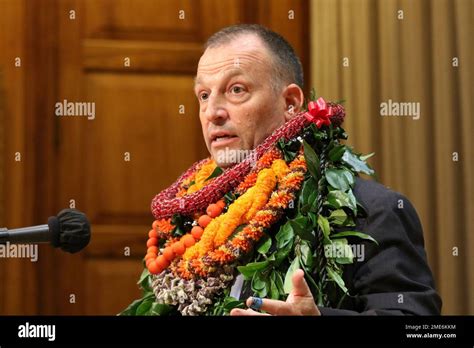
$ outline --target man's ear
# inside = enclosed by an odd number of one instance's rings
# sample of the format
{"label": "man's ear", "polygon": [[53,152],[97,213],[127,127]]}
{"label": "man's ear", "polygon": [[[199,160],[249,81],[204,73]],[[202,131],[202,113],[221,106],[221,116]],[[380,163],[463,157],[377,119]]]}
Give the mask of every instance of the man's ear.
{"label": "man's ear", "polygon": [[304,99],[304,95],[302,90],[297,84],[291,83],[293,84],[288,85],[283,92],[283,96],[285,100],[285,120],[287,121],[294,117],[301,109],[303,105]]}

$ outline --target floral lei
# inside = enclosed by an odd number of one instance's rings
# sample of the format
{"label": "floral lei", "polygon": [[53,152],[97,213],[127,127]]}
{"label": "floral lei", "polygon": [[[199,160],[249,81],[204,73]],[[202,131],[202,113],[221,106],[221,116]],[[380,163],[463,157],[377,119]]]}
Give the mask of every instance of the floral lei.
{"label": "floral lei", "polygon": [[[302,268],[318,305],[326,305],[349,294],[342,278],[342,266],[354,260],[346,237],[357,237],[374,241],[371,237],[356,231],[339,231],[355,226],[355,218],[363,213],[352,191],[358,172],[373,175],[373,170],[364,162],[369,156],[361,156],[339,141],[348,138],[341,126],[345,116],[344,108],[339,104],[325,102],[323,97],[308,103],[306,112],[301,112],[274,132],[243,161],[223,171],[210,157],[195,163],[172,185],[154,197],[150,206],[155,219],[148,234],[147,251],[144,261],[146,266],[138,283],[144,291],[143,297],[133,302],[121,315],[226,315],[234,307],[243,307],[243,303],[230,295],[230,288],[238,273],[243,275],[245,283],[256,296],[284,300],[291,290],[291,276],[298,268]],[[345,251],[335,257],[327,257],[329,251],[338,249]]]}

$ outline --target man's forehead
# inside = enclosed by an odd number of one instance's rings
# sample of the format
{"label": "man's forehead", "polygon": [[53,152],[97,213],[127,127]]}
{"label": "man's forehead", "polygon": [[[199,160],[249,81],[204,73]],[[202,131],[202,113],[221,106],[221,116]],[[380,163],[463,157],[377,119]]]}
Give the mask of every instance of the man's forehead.
{"label": "man's forehead", "polygon": [[239,65],[231,65],[229,66],[223,66],[221,70],[217,70],[214,72],[210,71],[206,72],[201,71],[201,74],[198,69],[198,74],[196,75],[194,79],[195,85],[203,83],[209,78],[225,78],[245,74],[246,70],[244,69]]}
{"label": "man's forehead", "polygon": [[215,46],[208,47],[200,59],[198,65],[197,74],[202,73],[215,73],[222,69],[227,69],[232,67],[244,69],[258,64],[262,65],[269,64],[271,59],[267,48],[261,39],[257,36],[253,34],[243,34],[238,36],[226,43]]}
{"label": "man's forehead", "polygon": [[234,58],[238,55],[246,55],[260,57],[262,58],[267,56],[267,48],[263,41],[256,34],[242,34],[233,38],[226,42],[216,44],[207,48],[198,63],[204,65],[212,64],[212,62],[224,60],[228,58]]}
{"label": "man's forehead", "polygon": [[265,51],[255,50],[244,52],[226,50],[226,47],[222,46],[217,48],[209,49],[204,53],[198,65],[197,74],[195,78],[195,84],[201,83],[207,77],[217,77],[215,76],[225,77],[228,75],[234,75],[250,73],[263,69],[270,64],[269,58]]}
{"label": "man's forehead", "polygon": [[227,54],[220,56],[215,56],[209,59],[210,58],[201,59],[198,65],[197,74],[204,73],[204,74],[217,72],[221,70],[236,69],[245,69],[252,66],[257,62],[262,62],[263,57],[257,53],[239,53],[235,53]]}

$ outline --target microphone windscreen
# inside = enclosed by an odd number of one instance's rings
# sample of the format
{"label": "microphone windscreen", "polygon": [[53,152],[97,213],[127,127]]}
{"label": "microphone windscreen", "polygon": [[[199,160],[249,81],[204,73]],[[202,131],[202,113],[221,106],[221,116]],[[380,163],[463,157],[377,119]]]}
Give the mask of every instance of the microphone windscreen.
{"label": "microphone windscreen", "polygon": [[52,216],[48,218],[48,226],[49,230],[51,233],[51,242],[52,246],[56,248],[59,247],[59,238],[60,232],[59,221],[57,217],[56,216]]}
{"label": "microphone windscreen", "polygon": [[87,246],[90,240],[91,233],[90,232],[90,224],[85,214],[75,209],[65,209],[60,211],[57,217],[59,224],[59,235],[58,246],[63,250],[72,253],[78,252]]}

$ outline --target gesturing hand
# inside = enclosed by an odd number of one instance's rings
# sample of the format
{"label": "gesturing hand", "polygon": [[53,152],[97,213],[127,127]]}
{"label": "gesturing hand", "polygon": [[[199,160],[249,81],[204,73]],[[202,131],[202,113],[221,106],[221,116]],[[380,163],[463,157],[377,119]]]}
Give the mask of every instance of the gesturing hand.
{"label": "gesturing hand", "polygon": [[253,309],[249,308],[245,310],[236,308],[231,311],[229,315],[236,316],[250,316],[255,315],[259,316],[266,315],[286,316],[299,315],[321,315],[310,290],[304,278],[304,271],[300,269],[294,273],[292,278],[293,288],[286,301],[282,301],[270,299],[262,299],[251,297],[247,299],[246,304],[249,307],[260,307],[256,309],[265,310],[268,313],[261,313]]}

